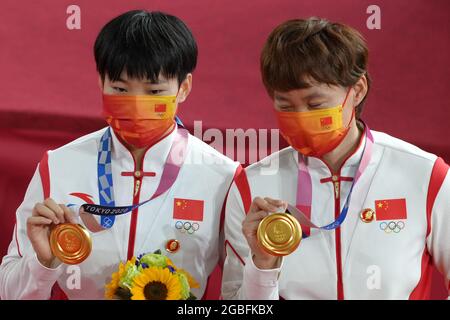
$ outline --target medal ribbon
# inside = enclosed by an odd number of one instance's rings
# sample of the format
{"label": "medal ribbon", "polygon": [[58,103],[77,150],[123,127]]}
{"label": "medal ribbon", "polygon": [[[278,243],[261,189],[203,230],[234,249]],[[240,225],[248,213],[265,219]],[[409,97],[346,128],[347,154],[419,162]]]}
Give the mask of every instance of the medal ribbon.
{"label": "medal ribbon", "polygon": [[186,155],[188,136],[188,132],[185,128],[178,127],[176,134],[164,166],[160,182],[154,194],[147,200],[135,205],[127,206],[115,206],[113,181],[112,176],[111,150],[112,140],[110,128],[106,130],[100,141],[98,156],[98,184],[100,205],[90,204],[84,204],[81,206],[86,213],[101,216],[101,226],[105,228],[111,228],[114,224],[115,216],[125,214],[147,203],[167,191],[174,183],[184,162]]}
{"label": "medal ribbon", "polygon": [[318,226],[311,221],[303,212],[311,212],[312,196],[312,186],[311,177],[303,158],[299,155],[298,159],[299,167],[298,174],[296,207],[288,204],[287,210],[299,221],[301,225],[317,229],[332,230],[341,226],[347,215],[353,189],[355,185],[369,164],[372,155],[373,143],[374,143],[372,134],[369,128],[366,125],[365,132],[366,140],[365,145],[359,166],[347,197],[343,208],[336,220],[331,223],[324,226]]}

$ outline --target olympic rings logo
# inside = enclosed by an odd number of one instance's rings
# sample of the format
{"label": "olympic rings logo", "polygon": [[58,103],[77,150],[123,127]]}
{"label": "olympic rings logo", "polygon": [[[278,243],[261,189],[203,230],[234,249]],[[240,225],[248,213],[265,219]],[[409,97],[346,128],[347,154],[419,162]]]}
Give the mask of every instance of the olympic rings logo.
{"label": "olympic rings logo", "polygon": [[175,224],[175,228],[181,232],[182,233],[192,234],[199,230],[200,226],[199,224],[195,222],[193,223],[187,221],[185,222],[181,221],[177,221]]}
{"label": "olympic rings logo", "polygon": [[393,233],[398,233],[405,227],[405,223],[402,221],[391,221],[389,222],[381,222],[379,226],[381,230],[385,232],[386,233],[390,233],[395,232]]}

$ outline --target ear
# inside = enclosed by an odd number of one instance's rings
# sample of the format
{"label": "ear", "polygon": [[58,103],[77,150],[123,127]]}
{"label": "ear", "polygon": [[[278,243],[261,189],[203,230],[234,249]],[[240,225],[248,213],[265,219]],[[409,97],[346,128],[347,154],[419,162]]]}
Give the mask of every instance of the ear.
{"label": "ear", "polygon": [[353,101],[353,103],[354,107],[358,106],[364,98],[366,96],[368,89],[367,79],[365,75],[363,75],[356,83],[353,87],[355,94]]}
{"label": "ear", "polygon": [[183,81],[180,86],[179,94],[178,94],[177,98],[177,102],[180,103],[184,102],[186,100],[192,89],[192,75],[190,72]]}
{"label": "ear", "polygon": [[98,74],[98,85],[102,93],[103,93],[104,87],[104,83],[102,79],[100,74]]}

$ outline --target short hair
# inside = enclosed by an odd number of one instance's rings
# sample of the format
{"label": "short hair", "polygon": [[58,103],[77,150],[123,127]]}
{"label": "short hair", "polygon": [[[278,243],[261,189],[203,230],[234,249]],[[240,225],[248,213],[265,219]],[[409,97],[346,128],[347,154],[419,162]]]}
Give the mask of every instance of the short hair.
{"label": "short hair", "polygon": [[113,19],[105,25],[97,36],[94,47],[94,53],[97,70],[104,82],[105,74],[113,81],[119,80],[121,73],[125,70],[130,78],[146,79],[156,81],[160,74],[170,79],[177,78],[179,85],[186,78],[187,74],[193,72],[196,66],[198,51],[196,42],[189,28],[177,17],[161,12],[150,12],[142,10],[134,10],[125,13]]}
{"label": "short hair", "polygon": [[[370,89],[371,80],[367,70],[368,58],[368,48],[362,35],[354,29],[346,25],[338,23],[333,23],[321,18],[312,17],[308,19],[296,19],[287,21],[275,28],[268,37],[261,54],[260,65],[263,82],[268,93],[273,98],[274,91],[284,92],[296,89],[312,87],[312,80],[317,82],[347,87],[353,85],[365,74]],[[356,117],[359,119],[366,96],[356,108]]]}

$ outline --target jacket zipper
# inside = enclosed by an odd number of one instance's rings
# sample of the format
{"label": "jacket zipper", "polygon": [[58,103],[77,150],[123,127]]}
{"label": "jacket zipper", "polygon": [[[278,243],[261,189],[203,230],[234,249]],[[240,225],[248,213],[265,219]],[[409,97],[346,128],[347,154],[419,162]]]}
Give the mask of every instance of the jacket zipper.
{"label": "jacket zipper", "polygon": [[[344,298],[343,289],[342,272],[341,249],[341,241],[340,228],[336,228],[335,231],[336,258],[337,272],[337,300],[343,300]],[[339,216],[341,208],[340,207],[340,180],[338,176],[334,175],[333,174],[332,179],[334,185],[335,205],[335,220]]]}
{"label": "jacket zipper", "polygon": [[141,181],[142,180],[138,179],[135,178],[134,196],[135,198],[136,196],[140,190],[140,185]]}
{"label": "jacket zipper", "polygon": [[[151,147],[171,134],[175,130],[176,126],[173,126],[172,130],[162,137],[157,141],[146,149],[140,160],[139,170],[135,170],[138,168],[137,164],[136,159],[132,153],[131,154],[133,158],[134,164],[134,180],[133,201],[133,205],[137,205],[139,202],[140,194],[142,186],[142,181],[144,174],[145,176],[143,163],[147,152],[148,152]],[[133,257],[134,253],[135,242],[137,225],[138,215],[139,208],[136,208],[132,211],[131,216],[128,244],[127,259],[129,260]]]}
{"label": "jacket zipper", "polygon": [[339,181],[335,181],[337,182],[334,182],[334,187],[335,199],[339,199],[340,195],[340,185]]}
{"label": "jacket zipper", "polygon": [[[343,276],[342,271],[341,245],[341,229],[336,227],[335,232],[335,244],[337,272],[337,300],[344,300]],[[364,135],[361,135],[358,147],[350,154],[346,158],[339,169],[339,174],[337,175],[333,174],[334,171],[324,162],[327,167],[332,175],[332,180],[334,189],[335,201],[335,219],[339,216],[341,208],[340,207],[340,192],[341,170],[342,168],[349,158],[354,155],[357,150],[359,150],[364,139],[363,140]]]}
{"label": "jacket zipper", "polygon": [[[139,208],[134,208],[136,209],[132,210],[130,225],[130,229],[128,245],[127,258],[129,260],[133,258],[134,252],[136,233],[138,214]],[[136,177],[136,173],[134,176],[134,186],[133,201],[133,205],[137,205],[139,202],[141,188],[142,182],[142,176]],[[138,172],[140,171],[135,171]]]}

